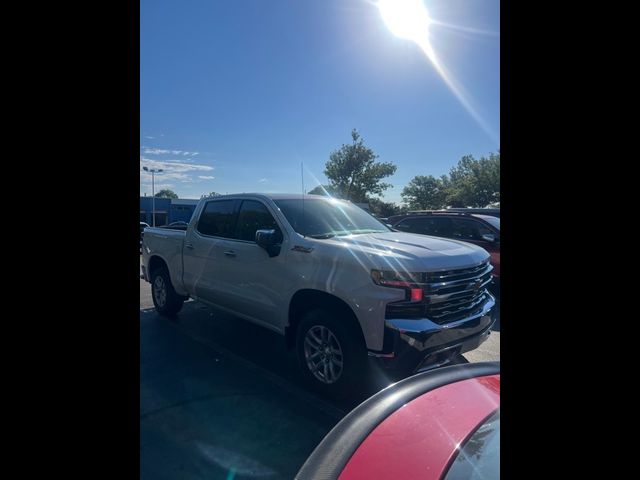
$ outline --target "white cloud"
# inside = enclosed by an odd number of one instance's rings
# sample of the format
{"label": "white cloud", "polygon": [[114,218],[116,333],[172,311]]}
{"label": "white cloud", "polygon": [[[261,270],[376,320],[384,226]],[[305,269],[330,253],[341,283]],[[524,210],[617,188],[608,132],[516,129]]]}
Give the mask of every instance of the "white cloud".
{"label": "white cloud", "polygon": [[[164,189],[173,189],[174,185],[175,184],[167,183],[162,183],[160,184],[156,183],[155,185],[155,189],[156,193],[161,190]],[[141,182],[140,189],[143,192],[148,192],[147,195],[151,197],[151,193],[152,187],[151,182],[145,183],[147,182]]]}
{"label": "white cloud", "polygon": [[140,147],[144,149],[144,154],[151,155],[166,155],[170,154],[174,155],[193,156],[198,155],[199,152],[192,152],[180,150],[173,150],[156,148],[144,147]]}
{"label": "white cloud", "polygon": [[[186,174],[182,173],[170,172],[155,173],[155,181],[159,180],[164,181],[176,180],[183,181],[188,180],[190,177]],[[152,180],[152,176],[150,173],[142,171],[141,174],[141,183],[146,182],[150,184]]]}
{"label": "white cloud", "polygon": [[172,152],[169,150],[153,148],[146,148],[144,151],[145,154],[159,155],[164,154],[168,154]]}
{"label": "white cloud", "polygon": [[145,136],[145,138],[150,139],[154,139],[157,137],[149,136]]}
{"label": "white cloud", "polygon": [[150,192],[152,184],[152,175],[149,171],[144,171],[143,167],[156,170],[161,169],[164,171],[155,174],[155,188],[156,192],[164,188],[168,188],[178,193],[176,187],[180,188],[180,185],[193,184],[202,180],[211,180],[216,177],[206,173],[212,172],[214,167],[193,162],[192,160],[186,159],[171,159],[164,160],[140,156],[140,186],[141,192]]}
{"label": "white cloud", "polygon": [[140,157],[141,171],[143,166],[150,168],[157,169],[159,168],[164,170],[168,173],[175,172],[184,173],[194,171],[210,171],[214,170],[214,167],[195,163],[186,163],[181,160],[160,160]]}
{"label": "white cloud", "polygon": [[268,181],[268,179],[267,178],[263,178],[257,181],[260,183],[267,183]]}

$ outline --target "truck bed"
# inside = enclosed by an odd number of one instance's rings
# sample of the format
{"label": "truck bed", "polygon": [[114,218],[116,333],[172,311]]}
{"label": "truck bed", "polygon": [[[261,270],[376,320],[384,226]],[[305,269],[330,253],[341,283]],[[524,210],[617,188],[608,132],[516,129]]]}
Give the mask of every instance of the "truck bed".
{"label": "truck bed", "polygon": [[[148,261],[149,257],[156,255],[162,258],[166,263],[169,268],[172,284],[180,291],[182,284],[183,267],[182,254],[186,231],[179,229],[155,227],[147,227],[144,231],[142,250],[143,260],[144,265],[148,265]],[[146,278],[148,282],[151,279]],[[149,275],[148,271],[145,275]]]}

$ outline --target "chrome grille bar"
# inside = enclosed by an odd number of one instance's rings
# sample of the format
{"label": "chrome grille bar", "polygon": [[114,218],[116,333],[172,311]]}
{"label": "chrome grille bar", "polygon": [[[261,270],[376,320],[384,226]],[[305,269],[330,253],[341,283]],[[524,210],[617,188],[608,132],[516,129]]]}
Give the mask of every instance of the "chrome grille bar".
{"label": "chrome grille bar", "polygon": [[476,310],[481,310],[486,302],[491,298],[486,288],[492,281],[492,268],[488,259],[475,266],[459,269],[417,274],[422,281],[415,286],[423,289],[424,295],[422,302],[395,302],[387,306],[387,315],[402,318],[428,318],[439,324],[453,322],[474,314]]}

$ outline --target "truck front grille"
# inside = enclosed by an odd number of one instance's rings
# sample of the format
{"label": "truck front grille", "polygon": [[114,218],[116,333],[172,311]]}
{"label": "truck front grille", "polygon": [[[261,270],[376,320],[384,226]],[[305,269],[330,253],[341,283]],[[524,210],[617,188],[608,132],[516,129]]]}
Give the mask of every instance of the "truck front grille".
{"label": "truck front grille", "polygon": [[435,272],[429,272],[422,275],[422,282],[415,285],[424,289],[424,296],[422,302],[415,302],[401,301],[388,304],[386,310],[386,318],[427,318],[439,324],[449,323],[473,315],[482,310],[485,303],[489,298],[487,287],[492,279],[491,272],[493,268],[488,260],[476,266],[468,268]]}

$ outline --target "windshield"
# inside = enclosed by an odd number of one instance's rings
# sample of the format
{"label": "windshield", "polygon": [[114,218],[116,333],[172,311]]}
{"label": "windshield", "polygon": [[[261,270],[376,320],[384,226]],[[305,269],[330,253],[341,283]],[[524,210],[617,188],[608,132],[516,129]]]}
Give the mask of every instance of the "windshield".
{"label": "windshield", "polygon": [[495,479],[500,478],[500,414],[498,410],[486,420],[466,442],[452,464],[450,469],[446,475],[445,480],[472,480]]}
{"label": "windshield", "polygon": [[493,226],[499,230],[500,230],[500,218],[495,217],[486,215],[483,215],[482,218]]}
{"label": "windshield", "polygon": [[274,200],[292,227],[297,233],[314,238],[328,238],[341,235],[387,232],[391,231],[388,227],[360,208],[350,203],[333,199],[309,199],[305,198],[303,211],[303,201],[299,199]]}

